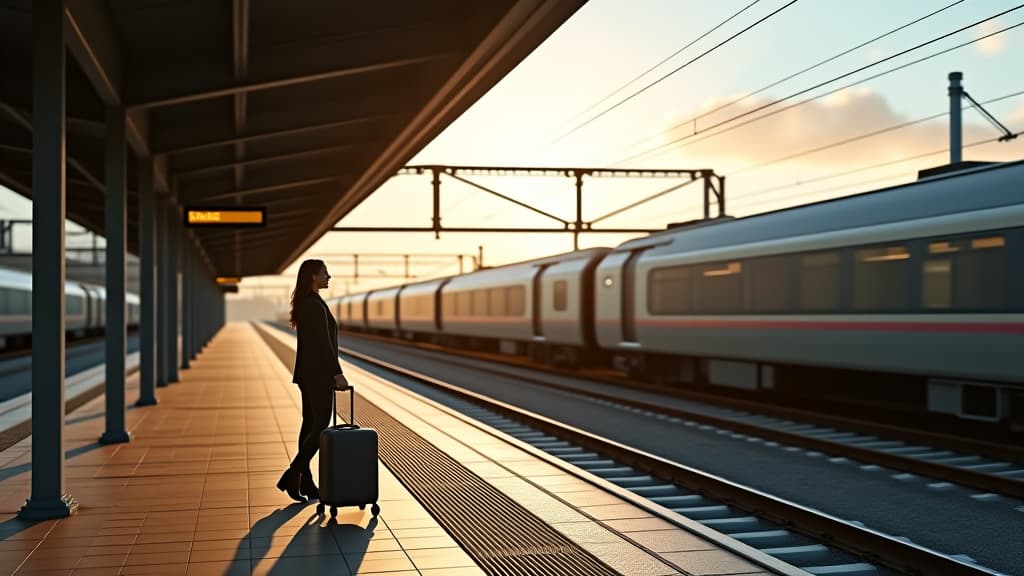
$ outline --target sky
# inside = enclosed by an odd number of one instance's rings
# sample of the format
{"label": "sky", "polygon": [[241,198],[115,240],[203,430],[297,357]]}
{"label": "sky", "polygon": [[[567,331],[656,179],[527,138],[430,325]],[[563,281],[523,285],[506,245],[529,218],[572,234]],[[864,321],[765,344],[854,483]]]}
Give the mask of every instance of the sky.
{"label": "sky", "polygon": [[[967,92],[984,106],[1013,132],[1024,130],[1024,93],[1024,54],[1024,8],[1003,0],[796,0],[604,0],[590,0],[528,57],[410,161],[408,165],[555,166],[710,169],[726,177],[727,213],[739,217],[912,181],[919,169],[948,163],[948,72],[962,71]],[[410,254],[410,272],[419,279],[459,272],[457,254],[463,254],[465,270],[482,245],[484,265],[493,266],[572,250],[572,234],[470,233],[365,233],[329,232],[280,277],[245,278],[237,297],[284,297],[302,258],[325,257],[333,277],[332,295],[403,283],[404,254]],[[395,176],[339,222],[338,226],[430,226],[432,190],[429,176]],[[450,179],[442,182],[441,213],[444,226],[554,226],[555,222]],[[568,220],[575,219],[575,183],[567,178],[475,177],[473,181]],[[656,229],[702,215],[700,187],[690,185],[594,226]],[[583,220],[590,220],[682,182],[677,179],[614,179],[590,179],[584,183]],[[991,143],[964,148],[964,160],[1024,160],[1024,137],[1008,143]],[[964,145],[996,138],[1001,134],[974,110],[964,110]],[[0,189],[0,218],[25,217],[31,210],[26,199]],[[618,245],[630,235],[593,233],[580,235],[580,248]],[[935,115],[933,119],[809,154],[811,150]],[[395,255],[362,262],[358,283],[352,279],[351,253]],[[901,55],[906,50],[1008,10],[1013,11]],[[952,4],[929,18],[864,46],[856,46]],[[847,54],[785,81],[780,80],[848,50]],[[948,52],[885,74],[890,70],[951,48]],[[766,16],[765,20],[730,41],[726,39]],[[741,10],[740,14],[705,36],[701,36]]]}

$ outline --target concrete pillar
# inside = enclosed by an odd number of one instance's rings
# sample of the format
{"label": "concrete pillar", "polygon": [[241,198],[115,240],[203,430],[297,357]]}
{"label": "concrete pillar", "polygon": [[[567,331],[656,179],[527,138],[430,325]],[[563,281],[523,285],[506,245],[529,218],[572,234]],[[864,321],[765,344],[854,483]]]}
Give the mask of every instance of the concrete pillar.
{"label": "concrete pillar", "polygon": [[40,0],[32,3],[33,108],[32,113],[33,142],[32,169],[33,218],[32,237],[33,290],[32,295],[32,469],[30,497],[17,516],[24,521],[66,517],[74,513],[78,505],[74,498],[65,493],[64,417],[65,327],[65,255],[64,251],[65,187],[65,78],[64,3],[60,0]]}
{"label": "concrete pillar", "polygon": [[178,247],[180,243],[181,230],[179,216],[176,203],[170,198],[168,202],[167,225],[167,263],[168,317],[166,326],[167,344],[167,383],[178,382],[178,340],[179,332],[178,303],[180,295],[179,288]]}
{"label": "concrete pillar", "polygon": [[98,440],[104,444],[127,442],[131,439],[125,427],[125,361],[127,353],[126,341],[127,337],[125,296],[126,286],[126,209],[127,205],[125,111],[119,107],[108,107],[106,113],[106,163],[105,170],[106,188],[105,209],[106,263],[106,338],[105,431]]}
{"label": "concrete pillar", "polygon": [[157,314],[157,288],[155,276],[156,258],[156,244],[155,193],[153,189],[153,158],[140,158],[138,191],[139,197],[139,228],[141,304],[139,325],[140,339],[140,395],[135,406],[152,405],[158,403],[155,395],[156,379],[156,336]]}

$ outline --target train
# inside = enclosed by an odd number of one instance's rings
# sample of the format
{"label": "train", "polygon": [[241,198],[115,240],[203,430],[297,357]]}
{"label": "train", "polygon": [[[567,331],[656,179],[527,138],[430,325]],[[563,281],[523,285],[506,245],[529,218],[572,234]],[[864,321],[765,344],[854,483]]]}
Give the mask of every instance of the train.
{"label": "train", "polygon": [[993,163],[926,175],[910,183],[741,218],[724,217],[676,226],[608,248],[590,249],[329,299],[340,329],[532,357],[535,361],[572,366],[605,366],[666,385],[719,387],[743,392],[873,398],[879,402],[985,422],[1024,422],[1024,162]]}
{"label": "train", "polygon": [[[32,274],[24,271],[0,267],[0,352],[24,348],[30,345],[32,329]],[[106,292],[103,286],[68,280],[65,284],[65,329],[68,340],[103,333],[106,321]],[[138,326],[140,315],[140,300],[138,294],[126,293],[126,323],[131,329]]]}

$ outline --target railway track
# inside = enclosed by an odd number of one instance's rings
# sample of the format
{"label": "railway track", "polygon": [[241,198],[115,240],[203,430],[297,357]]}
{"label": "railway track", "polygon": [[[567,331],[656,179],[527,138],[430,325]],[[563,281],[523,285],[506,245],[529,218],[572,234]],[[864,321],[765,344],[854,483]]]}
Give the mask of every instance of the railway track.
{"label": "railway track", "polygon": [[[949,483],[1024,500],[1024,447],[1004,445],[935,433],[769,406],[749,401],[726,399],[708,394],[675,394],[681,400],[670,405],[664,400],[664,390],[633,386],[637,390],[649,393],[645,399],[553,380],[536,373],[537,369],[514,361],[495,367],[493,359],[459,355],[444,359],[446,363],[497,375],[508,375],[510,367],[517,369],[514,377],[534,384],[567,392],[685,422],[695,423],[856,461],[933,479],[940,483]],[[539,370],[578,380],[591,378],[574,372]],[[437,352],[417,347],[408,347],[409,353],[436,358]],[[610,386],[621,386],[620,381],[596,380]]]}
{"label": "railway track", "polygon": [[915,574],[995,574],[999,572],[907,542],[835,517],[670,461],[395,365],[379,360],[356,351],[342,349],[349,357],[412,380],[438,394],[449,396],[443,403],[557,459],[566,467],[580,469],[645,502],[649,510],[671,521],[679,522],[677,515],[696,522],[812,574],[858,575],[896,573]]}

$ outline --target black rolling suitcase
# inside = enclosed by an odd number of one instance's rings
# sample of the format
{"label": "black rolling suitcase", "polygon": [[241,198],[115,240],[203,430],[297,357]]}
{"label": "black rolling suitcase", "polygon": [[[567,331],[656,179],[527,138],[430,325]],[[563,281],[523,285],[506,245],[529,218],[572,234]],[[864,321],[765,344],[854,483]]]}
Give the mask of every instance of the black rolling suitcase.
{"label": "black rolling suitcase", "polygon": [[378,433],[373,429],[360,427],[354,423],[354,387],[350,385],[350,424],[337,425],[336,392],[333,413],[333,426],[323,431],[320,436],[319,461],[319,501],[316,512],[323,514],[325,505],[330,506],[331,517],[336,518],[338,507],[355,505],[362,509],[369,504],[373,515],[377,516],[381,510],[377,502],[379,495],[378,468]]}

